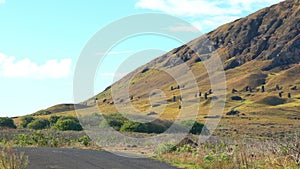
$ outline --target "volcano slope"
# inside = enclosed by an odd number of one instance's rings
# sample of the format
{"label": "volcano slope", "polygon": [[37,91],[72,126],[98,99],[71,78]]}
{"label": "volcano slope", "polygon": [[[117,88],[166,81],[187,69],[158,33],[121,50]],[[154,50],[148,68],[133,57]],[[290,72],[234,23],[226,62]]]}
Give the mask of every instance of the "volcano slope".
{"label": "volcano slope", "polygon": [[[130,73],[99,94],[81,104],[93,107],[80,110],[84,115],[96,112],[100,109],[101,113],[109,114],[118,112],[122,113],[153,117],[173,121],[181,113],[180,120],[188,119],[193,113],[197,113],[197,119],[203,122],[208,119],[222,117],[217,130],[215,134],[226,135],[236,132],[242,135],[259,136],[282,136],[289,132],[293,132],[299,130],[300,108],[300,15],[299,1],[288,0],[261,10],[246,17],[227,24],[163,55]],[[223,82],[210,82],[217,75],[208,72],[208,68],[214,67],[214,61],[219,59],[223,70],[217,71],[226,74],[225,86],[226,99],[219,99],[225,96],[218,94],[218,91],[211,90],[213,86]],[[223,100],[225,101],[225,107],[223,111],[209,113],[210,108]],[[192,79],[186,76],[188,71],[192,73],[198,89],[191,87]],[[73,110],[68,112],[58,112],[57,115],[75,114]],[[196,104],[200,109],[195,112],[193,108]],[[177,75],[178,80],[169,73]]]}

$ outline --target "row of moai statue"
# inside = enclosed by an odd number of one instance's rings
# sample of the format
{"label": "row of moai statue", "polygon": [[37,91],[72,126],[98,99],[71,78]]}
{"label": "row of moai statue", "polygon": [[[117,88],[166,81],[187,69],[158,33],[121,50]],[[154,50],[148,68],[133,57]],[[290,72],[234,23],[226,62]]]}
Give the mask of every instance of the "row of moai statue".
{"label": "row of moai statue", "polygon": [[[281,91],[278,94],[279,97],[282,98],[284,93],[282,90],[283,90],[283,87],[281,87],[278,85],[276,85],[275,88],[276,91]],[[256,89],[257,92],[261,91],[262,93],[266,92],[266,88],[263,84],[260,89]],[[246,86],[245,89],[246,92],[248,92],[252,93],[254,89],[248,86]],[[288,91],[287,96],[288,98],[292,98],[292,94],[289,92]],[[291,90],[297,90],[297,86],[294,86],[289,89]],[[239,90],[233,89],[232,88],[232,93],[237,93],[238,91]]]}
{"label": "row of moai statue", "polygon": [[195,94],[195,97],[202,97],[203,94],[205,100],[208,100],[208,96],[212,94],[213,94],[213,93],[212,89],[208,90],[210,91],[204,92],[204,95],[200,90],[200,92]]}

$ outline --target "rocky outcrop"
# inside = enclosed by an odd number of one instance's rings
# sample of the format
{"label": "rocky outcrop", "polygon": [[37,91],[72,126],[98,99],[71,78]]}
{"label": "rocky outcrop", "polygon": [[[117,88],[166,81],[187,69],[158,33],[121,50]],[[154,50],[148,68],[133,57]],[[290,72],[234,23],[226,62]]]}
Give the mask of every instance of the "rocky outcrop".
{"label": "rocky outcrop", "polygon": [[[222,26],[215,30],[207,34],[207,36],[212,42],[214,49],[221,49],[227,53],[220,53],[222,60],[223,58],[225,70],[234,68],[254,59],[263,60],[270,60],[270,63],[261,69],[268,70],[278,67],[283,69],[290,64],[299,63],[300,59],[300,12],[299,3],[293,0],[288,0],[283,2],[261,10],[247,17],[243,18]],[[198,51],[207,51],[204,48]],[[201,45],[202,41],[197,43]]]}

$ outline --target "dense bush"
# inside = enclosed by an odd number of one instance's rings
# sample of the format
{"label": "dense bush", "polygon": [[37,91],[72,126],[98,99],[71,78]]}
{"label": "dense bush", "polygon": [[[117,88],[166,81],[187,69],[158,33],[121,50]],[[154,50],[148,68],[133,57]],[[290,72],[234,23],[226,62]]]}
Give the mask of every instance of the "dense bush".
{"label": "dense bush", "polygon": [[5,117],[0,117],[0,127],[11,128],[16,128],[16,124],[15,126],[14,122],[11,118]]}
{"label": "dense bush", "polygon": [[166,129],[167,131],[167,127],[166,127],[162,125],[157,124],[153,122],[149,123],[143,123],[130,121],[126,121],[122,126],[120,130],[122,132],[131,132],[148,133],[163,133]]}
{"label": "dense bush", "polygon": [[122,126],[120,130],[122,132],[144,132],[146,129],[145,124],[144,124],[137,122],[130,121],[126,121]]}
{"label": "dense bush", "polygon": [[196,121],[190,120],[186,120],[188,121],[183,121],[182,120],[181,125],[187,128],[190,128],[190,133],[193,134],[201,134],[202,130],[203,130],[203,133],[202,134],[206,135],[210,133],[209,132],[208,129],[204,126],[205,125]]}
{"label": "dense bush", "polygon": [[55,125],[53,125],[53,128],[56,129],[63,131],[71,130],[75,131],[79,131],[83,130],[83,129],[79,122],[73,119],[59,119]]}
{"label": "dense bush", "polygon": [[109,115],[104,115],[104,118],[106,119],[101,120],[100,126],[101,128],[109,126],[119,131],[125,122],[128,121],[125,117],[120,114],[111,114]]}
{"label": "dense bush", "polygon": [[79,122],[79,119],[77,117],[71,116],[62,116],[58,119],[61,120],[73,120],[71,121]]}
{"label": "dense bush", "polygon": [[40,130],[44,129],[49,128],[50,124],[50,122],[46,119],[35,119],[35,120],[28,124],[27,127],[27,128],[36,130]]}
{"label": "dense bush", "polygon": [[59,116],[53,115],[55,116],[51,116],[49,119],[50,125],[52,126],[61,118]]}
{"label": "dense bush", "polygon": [[[155,121],[148,123],[143,123],[131,121],[120,114],[111,114],[109,115],[104,115],[104,118],[106,119],[102,119],[100,124],[100,128],[103,128],[108,126],[113,128],[118,131],[127,132],[131,132],[150,133],[161,133],[165,131],[169,127],[169,123],[167,123],[164,121]],[[135,117],[138,119],[138,116]]]}
{"label": "dense bush", "polygon": [[35,120],[35,118],[31,116],[26,116],[21,119],[21,124],[20,124],[23,128],[27,128],[27,125]]}
{"label": "dense bush", "polygon": [[[184,133],[189,132],[193,134],[200,134],[203,129],[203,134],[209,134],[209,132],[205,127],[203,124],[190,120],[181,122],[180,124],[175,124],[173,125],[173,123],[169,121],[157,120],[147,123],[143,123],[139,122],[131,121],[120,114],[111,114],[109,115],[104,115],[105,120],[102,119],[100,124],[100,128],[106,127],[109,126],[113,128],[118,131],[124,132],[128,132],[149,133],[162,133],[166,131],[170,133]],[[139,116],[135,116],[136,119],[139,119]],[[172,125],[172,129],[168,130]]]}

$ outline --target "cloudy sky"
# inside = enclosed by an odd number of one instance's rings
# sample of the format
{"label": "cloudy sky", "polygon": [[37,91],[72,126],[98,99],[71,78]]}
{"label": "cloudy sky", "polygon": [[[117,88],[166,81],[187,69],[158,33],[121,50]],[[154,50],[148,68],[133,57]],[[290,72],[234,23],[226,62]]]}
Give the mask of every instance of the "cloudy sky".
{"label": "cloudy sky", "polygon": [[[195,26],[203,33],[210,31],[223,24],[245,16],[260,9],[279,2],[281,0],[267,0],[263,1],[259,0],[129,0],[125,1],[115,0],[106,1],[92,0],[88,1],[82,0],[70,1],[72,0],[25,0],[0,0],[0,82],[1,86],[0,91],[0,116],[15,116],[28,114],[58,103],[69,103],[73,101],[73,74],[78,57],[85,45],[94,34],[102,28],[107,25],[118,19],[135,14],[154,12],[167,14],[181,18]],[[119,65],[128,57],[138,51],[149,49],[156,49],[167,51],[179,46],[180,42],[175,42],[169,39],[158,37],[145,36],[129,40],[124,44],[108,53],[106,64],[97,74],[95,81],[95,93],[100,92],[113,81],[114,72]],[[176,27],[173,31],[194,31],[187,27]],[[125,74],[117,73],[116,76],[120,77]]]}

